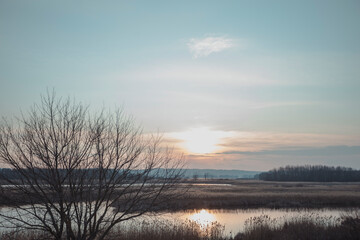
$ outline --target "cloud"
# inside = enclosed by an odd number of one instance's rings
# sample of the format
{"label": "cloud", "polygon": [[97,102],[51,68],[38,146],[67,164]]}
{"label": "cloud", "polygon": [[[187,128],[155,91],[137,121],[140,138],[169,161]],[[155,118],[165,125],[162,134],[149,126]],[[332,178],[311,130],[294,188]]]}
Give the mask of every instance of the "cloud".
{"label": "cloud", "polygon": [[261,102],[252,104],[250,107],[250,108],[257,109],[269,108],[278,107],[297,106],[312,106],[316,105],[325,104],[325,103],[317,101],[289,101],[275,102],[271,102],[267,101],[265,102]]}
{"label": "cloud", "polygon": [[233,39],[222,37],[208,37],[206,38],[198,39],[194,38],[190,39],[187,45],[195,58],[208,56],[210,54],[223,51],[223,50],[231,48],[235,46],[235,42]]}
{"label": "cloud", "polygon": [[232,155],[232,154],[255,155],[278,155],[301,156],[331,156],[358,155],[360,154],[360,146],[345,146],[339,145],[341,146],[330,146],[314,148],[315,147],[307,147],[289,148],[275,149],[271,150],[251,151],[230,151],[219,153],[220,154],[228,154]]}
{"label": "cloud", "polygon": [[[358,144],[359,135],[353,135],[324,134],[302,133],[257,132],[248,132],[226,129],[221,130],[213,126],[214,131],[225,131],[232,134],[230,137],[222,138],[217,145],[218,149],[214,153],[198,155],[187,154],[180,141],[174,143],[174,151],[184,153],[184,157],[187,161],[189,167],[196,168],[213,168],[259,170],[266,170],[287,165],[303,165],[307,164],[316,165],[324,165],[352,167],[360,169],[359,157],[360,155],[360,145]],[[167,132],[164,136],[164,140],[171,139],[171,132]]]}

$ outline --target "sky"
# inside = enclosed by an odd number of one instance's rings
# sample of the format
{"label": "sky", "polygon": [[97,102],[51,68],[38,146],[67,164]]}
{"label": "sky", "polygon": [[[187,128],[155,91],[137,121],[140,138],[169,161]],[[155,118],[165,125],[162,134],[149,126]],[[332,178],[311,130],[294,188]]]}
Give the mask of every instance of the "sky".
{"label": "sky", "polygon": [[267,1],[192,1],[96,1],[0,0],[0,113],[2,117],[16,116],[40,100],[40,95],[46,93],[47,89],[55,89],[58,96],[71,96],[95,109],[118,106],[123,108],[126,113],[133,116],[146,133],[161,132],[165,142],[183,154],[190,168],[265,170],[287,165],[317,164],[360,168],[360,2],[356,0]]}

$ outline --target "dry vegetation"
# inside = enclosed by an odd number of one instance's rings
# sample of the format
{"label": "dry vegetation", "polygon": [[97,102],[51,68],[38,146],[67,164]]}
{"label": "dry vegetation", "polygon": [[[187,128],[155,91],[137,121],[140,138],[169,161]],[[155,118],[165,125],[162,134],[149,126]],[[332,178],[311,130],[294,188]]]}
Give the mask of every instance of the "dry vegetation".
{"label": "dry vegetation", "polygon": [[304,215],[299,217],[295,217],[282,224],[278,224],[278,219],[273,219],[265,215],[248,219],[245,225],[245,231],[236,235],[235,239],[240,240],[263,240],[267,239],[278,240],[316,240],[339,240],[343,239],[352,240],[360,239],[360,215],[356,212],[355,214],[346,216],[340,218],[324,217],[316,215]]}
{"label": "dry vegetation", "polygon": [[[360,207],[360,183],[340,183],[294,182],[272,182],[257,180],[210,180],[189,181],[181,184],[178,189],[183,193],[187,190],[187,194],[182,194],[174,201],[161,201],[167,203],[159,205],[153,207],[154,211],[171,211],[197,209],[236,209],[259,208],[329,208],[356,207]],[[10,205],[12,204],[0,201],[0,205]],[[19,197],[26,203],[24,198]]]}
{"label": "dry vegetation", "polygon": [[[255,180],[199,180],[195,182],[187,182],[180,185],[187,189],[189,183],[193,187],[177,201],[157,206],[159,211],[164,210],[179,210],[206,208],[211,209],[226,209],[267,207],[272,208],[314,208],[337,207],[360,207],[360,183],[327,183],[293,182],[267,182]],[[360,239],[360,215],[358,211],[353,215],[340,218],[329,219],[319,216],[297,217],[289,220],[283,224],[279,224],[280,221],[265,216],[250,218],[245,225],[245,230],[232,238],[224,234],[224,227],[216,223],[211,226],[206,231],[202,231],[196,223],[190,221],[183,223],[171,223],[165,222],[150,224],[145,222],[125,228],[117,228],[106,238],[110,240],[181,240],[185,239],[190,240],[264,240],[271,239],[275,240],[310,239],[326,240],[345,239]],[[0,239],[9,240],[21,240],[52,239],[38,232],[25,232],[15,231],[1,234]]]}
{"label": "dry vegetation", "polygon": [[[234,237],[225,236],[224,231],[224,227],[216,223],[203,230],[194,222],[177,223],[159,222],[151,224],[144,222],[140,224],[135,224],[126,228],[122,227],[113,230],[105,240],[194,240],[339,240],[343,239],[352,240],[360,239],[360,217],[358,213],[338,218],[333,218],[310,215],[306,215],[292,218],[284,223],[279,224],[278,218],[273,219],[265,215],[248,219],[246,223],[244,232],[240,232]],[[4,233],[0,235],[0,239],[7,240],[29,240],[50,239],[49,237],[38,232],[22,232],[15,231],[8,233]]]}
{"label": "dry vegetation", "polygon": [[209,180],[200,182],[194,183],[186,195],[175,202],[168,203],[168,205],[163,207],[166,210],[202,209],[200,208],[215,209],[264,208],[321,208],[360,207],[360,183],[325,183],[303,182],[268,182],[256,180]]}

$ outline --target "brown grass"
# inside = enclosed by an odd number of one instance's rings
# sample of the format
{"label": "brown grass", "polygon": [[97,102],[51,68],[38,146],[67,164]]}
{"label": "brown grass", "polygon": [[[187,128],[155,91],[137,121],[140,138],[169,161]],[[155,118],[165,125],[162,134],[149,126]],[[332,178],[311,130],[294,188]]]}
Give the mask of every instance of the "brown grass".
{"label": "brown grass", "polygon": [[[189,221],[182,223],[160,222],[148,223],[144,222],[135,224],[125,227],[119,227],[111,232],[105,240],[225,240],[229,239],[224,236],[224,227],[217,223],[214,223],[206,229],[201,229],[199,225],[192,221]],[[51,237],[45,234],[41,234],[40,232],[28,231],[14,231],[6,233],[0,234],[0,240],[29,240],[52,239]]]}
{"label": "brown grass", "polygon": [[360,239],[360,215],[357,214],[352,216],[347,216],[340,218],[336,218],[316,216],[310,216],[306,215],[288,220],[282,224],[278,224],[278,219],[272,219],[267,216],[254,217],[247,220],[245,227],[245,231],[242,233],[238,233],[235,237],[236,240],[290,240],[294,239],[299,240],[339,240],[343,239],[352,240],[356,240]]}
{"label": "brown grass", "polygon": [[[204,208],[211,209],[264,208],[268,207],[273,208],[313,208],[336,207],[360,207],[360,183],[330,183],[290,182],[268,182],[253,180],[209,180],[195,182],[186,195],[180,196],[179,200],[170,202],[165,205],[159,205],[157,210],[175,210],[198,209]],[[329,220],[319,217],[306,218],[306,217],[295,218],[279,225],[277,220],[268,218],[264,216],[256,218],[249,219],[244,232],[238,234],[234,239],[250,240],[275,239],[273,240],[310,239],[328,240],[337,239],[360,239],[360,214],[348,216],[333,221],[330,225]],[[224,235],[223,225],[215,224],[203,232],[193,221],[184,223],[166,223],[148,224],[144,222],[140,226],[136,225],[126,228],[119,228],[112,232],[107,240],[169,240],[227,240],[232,239]],[[47,236],[38,232],[28,232],[14,231],[0,234],[0,239],[9,240],[22,240],[51,239]],[[217,184],[230,184],[228,185],[215,185]]]}
{"label": "brown grass", "polygon": [[[297,182],[269,182],[257,180],[213,180],[188,181],[179,185],[179,192],[183,193],[185,188],[191,187],[186,194],[180,194],[179,198],[173,201],[169,201],[166,199],[153,209],[156,211],[171,211],[197,209],[237,209],[260,208],[328,208],[355,207],[360,207],[360,183],[331,183]],[[0,205],[11,205],[11,202],[0,202]],[[19,199],[25,202],[26,198],[19,196]],[[8,192],[7,194],[16,194]]]}
{"label": "brown grass", "polygon": [[[244,232],[239,233],[233,238],[224,235],[224,227],[216,223],[203,230],[194,222],[189,221],[184,223],[180,223],[158,222],[149,224],[145,222],[137,225],[130,225],[128,228],[120,227],[116,229],[110,234],[106,240],[339,240],[343,239],[352,240],[360,239],[360,215],[357,211],[357,213],[339,218],[324,217],[315,215],[305,215],[288,220],[280,224],[279,219],[273,219],[265,215],[248,219],[246,223]],[[22,240],[51,239],[38,232],[13,232],[0,235],[0,239],[7,240]]]}
{"label": "brown grass", "polygon": [[166,206],[159,206],[159,210],[175,210],[198,209],[204,208],[211,209],[237,209],[260,208],[330,208],[353,207],[360,207],[360,183],[320,183],[298,182],[267,182],[256,180],[216,180],[218,181],[211,180],[206,183],[224,183],[230,185],[220,185],[210,184],[206,185],[196,184],[192,186],[186,195],[181,196],[178,200],[172,202],[168,202]]}

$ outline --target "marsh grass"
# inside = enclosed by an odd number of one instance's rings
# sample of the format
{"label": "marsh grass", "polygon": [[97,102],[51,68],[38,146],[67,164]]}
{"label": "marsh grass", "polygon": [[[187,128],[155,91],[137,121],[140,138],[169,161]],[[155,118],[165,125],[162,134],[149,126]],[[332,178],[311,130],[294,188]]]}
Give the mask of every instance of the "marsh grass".
{"label": "marsh grass", "polygon": [[[305,208],[360,207],[360,183],[354,183],[273,182],[268,182],[253,180],[211,180],[194,184],[185,195],[179,197],[177,201],[169,202],[165,205],[158,205],[158,211],[171,211],[195,209],[225,209],[278,208],[297,208],[301,209]],[[326,217],[309,213],[289,219],[279,218],[271,218],[267,216],[255,217],[248,219],[244,232],[239,233],[233,238],[225,235],[224,226],[216,223],[205,229],[191,221],[181,223],[175,222],[143,222],[120,227],[111,232],[107,240],[226,240],[234,239],[250,240],[290,240],[294,239],[301,240],[323,240],[360,239],[360,213],[355,211],[351,214],[347,214],[340,217]],[[52,239],[40,232],[28,231],[13,231],[0,234],[0,240],[31,240]]]}
{"label": "marsh grass", "polygon": [[0,235],[0,239],[3,240],[46,240],[51,239],[51,235],[50,237],[48,234],[37,231],[33,231],[27,230],[28,231],[18,230],[12,230],[14,231],[4,232],[1,234]]}
{"label": "marsh grass", "polygon": [[360,239],[360,220],[358,212],[354,214],[345,215],[341,217],[323,216],[311,213],[285,220],[278,218],[271,218],[267,215],[263,215],[258,217],[253,217],[248,219],[245,224],[245,229],[243,233],[238,233],[235,237],[236,240],[293,240],[339,240],[343,239],[352,240]]}
{"label": "marsh grass", "polygon": [[[128,226],[121,226],[115,229],[109,234],[105,240],[226,240],[230,238],[225,237],[224,228],[225,227],[216,222],[209,225],[205,228],[193,221],[187,221],[182,223],[166,221],[156,222],[148,222],[144,221],[140,223],[135,223]],[[29,240],[52,239],[48,236],[34,231],[14,231],[10,232],[4,233],[0,236],[0,240]]]}
{"label": "marsh grass", "polygon": [[[306,182],[269,182],[257,180],[233,180],[209,179],[211,180],[192,181],[184,182],[178,186],[179,192],[179,197],[172,201],[160,201],[161,203],[153,207],[153,211],[172,211],[202,209],[239,209],[270,208],[274,209],[287,208],[337,208],[360,207],[360,183],[340,183],[332,182],[328,183]],[[12,205],[8,202],[1,202],[0,198],[0,206]],[[20,197],[26,205],[26,198]],[[184,188],[188,189],[184,195]]]}
{"label": "marsh grass", "polygon": [[132,225],[126,229],[118,228],[116,232],[115,230],[110,237],[109,235],[109,240],[117,239],[136,240],[140,240],[144,239],[149,240],[176,240],[180,239],[199,240],[219,240],[226,239],[224,235],[224,227],[218,223],[213,223],[205,228],[203,228],[193,221],[187,221],[182,223],[178,223],[166,221],[150,223],[144,222],[138,225]]}
{"label": "marsh grass", "polygon": [[[204,229],[194,221],[188,221],[180,223],[167,221],[157,222],[147,222],[135,223],[128,226],[121,226],[114,230],[106,239],[109,240],[339,240],[344,239],[351,240],[360,239],[360,212],[356,211],[339,217],[328,217],[310,213],[288,219],[282,218],[274,218],[264,215],[247,219],[243,233],[239,233],[233,238],[224,234],[224,227],[217,223],[213,223]],[[20,232],[15,231],[0,235],[0,239],[9,240],[27,240],[50,239],[38,232]]]}
{"label": "marsh grass", "polygon": [[360,183],[325,183],[303,182],[268,182],[256,180],[210,180],[207,185],[203,180],[202,184],[196,184],[191,187],[186,195],[184,195],[175,201],[169,202],[165,205],[159,207],[160,210],[171,211],[194,209],[238,209],[261,208],[270,208],[274,209],[287,208],[332,208],[355,207],[360,207]]}

